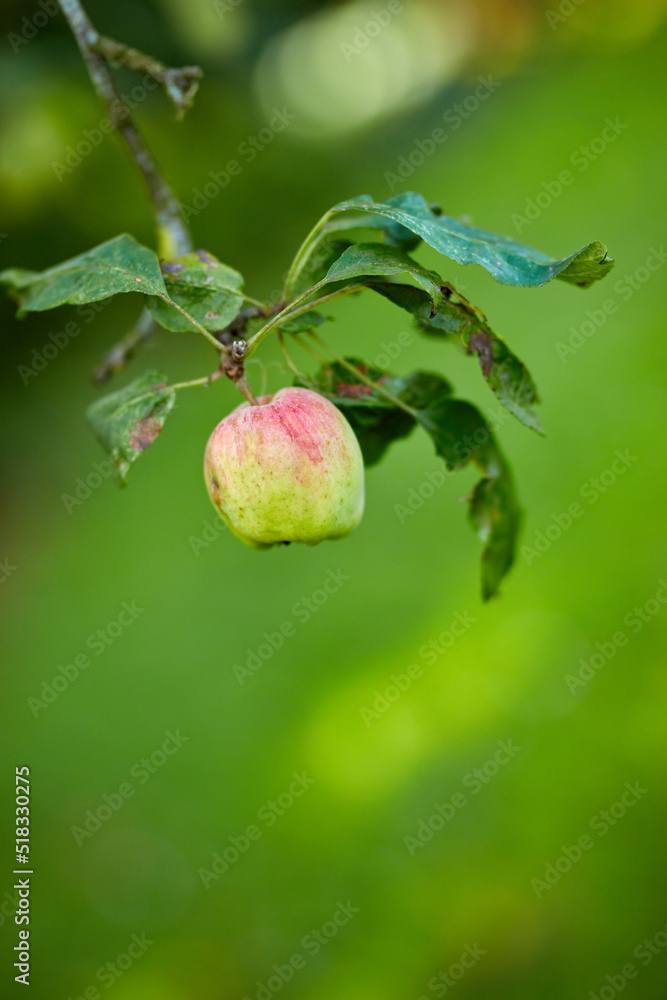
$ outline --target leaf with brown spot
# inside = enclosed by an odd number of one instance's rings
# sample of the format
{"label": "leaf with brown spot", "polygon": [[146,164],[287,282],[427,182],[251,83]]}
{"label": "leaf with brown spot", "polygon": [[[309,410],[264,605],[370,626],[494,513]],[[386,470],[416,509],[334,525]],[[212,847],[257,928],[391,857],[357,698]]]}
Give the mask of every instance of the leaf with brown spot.
{"label": "leaf with brown spot", "polygon": [[[160,265],[168,296],[175,301],[209,331],[214,332],[224,328],[236,318],[243,304],[243,278],[240,273],[222,263],[205,250],[198,250],[182,256],[173,261],[163,261]],[[192,325],[160,297],[151,297],[148,306],[155,320],[165,328],[175,332],[193,332]]]}
{"label": "leaf with brown spot", "polygon": [[468,343],[469,350],[477,353],[479,358],[480,366],[484,377],[488,379],[490,373],[493,367],[493,350],[491,338],[486,331],[479,330],[473,333],[469,336]]}
{"label": "leaf with brown spot", "polygon": [[352,385],[344,383],[337,383],[335,387],[336,395],[339,397],[354,399],[359,399],[373,395],[373,389],[362,383],[356,385]]}
{"label": "leaf with brown spot", "polygon": [[160,431],[162,426],[158,420],[152,416],[143,419],[137,423],[129,439],[129,443],[132,448],[139,452],[143,451],[152,444]]}
{"label": "leaf with brown spot", "polygon": [[427,293],[415,287],[384,282],[373,282],[368,286],[413,315],[421,332],[429,336],[449,340],[460,345],[469,354],[477,354],[483,376],[498,399],[518,420],[539,433],[543,432],[539,419],[533,408],[539,401],[537,389],[526,366],[511,350],[502,338],[493,332],[482,312],[473,306],[450,286],[445,286],[446,295],[436,313],[432,315],[432,302]]}
{"label": "leaf with brown spot", "polygon": [[175,402],[175,390],[167,385],[166,376],[149,371],[122,389],[98,400],[88,410],[87,417],[98,439],[110,457],[121,481],[125,480],[130,467],[137,457],[153,443],[162,429],[165,421]]}

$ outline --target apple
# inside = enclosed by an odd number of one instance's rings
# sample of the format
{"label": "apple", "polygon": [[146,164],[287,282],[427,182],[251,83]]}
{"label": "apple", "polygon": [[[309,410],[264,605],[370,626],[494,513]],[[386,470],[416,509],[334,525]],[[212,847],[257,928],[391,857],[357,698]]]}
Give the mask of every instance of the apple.
{"label": "apple", "polygon": [[357,438],[341,412],[326,398],[308,389],[288,387],[258,399],[258,406],[244,402],[219,423],[209,438],[204,461],[205,480],[213,503],[232,533],[253,548],[265,548],[282,543],[300,542],[310,545],[348,535],[360,523],[364,505],[364,466]]}

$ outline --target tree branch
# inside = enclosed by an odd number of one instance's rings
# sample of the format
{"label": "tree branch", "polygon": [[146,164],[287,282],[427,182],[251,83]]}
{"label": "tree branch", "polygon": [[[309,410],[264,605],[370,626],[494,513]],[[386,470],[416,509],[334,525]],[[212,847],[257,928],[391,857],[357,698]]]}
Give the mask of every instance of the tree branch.
{"label": "tree branch", "polygon": [[[181,211],[179,201],[161,171],[116,87],[108,64],[123,65],[149,75],[163,86],[176,107],[179,118],[190,105],[202,74],[198,66],[171,70],[158,61],[136,50],[100,35],[93,25],[79,0],[59,0],[61,8],[71,28],[88,69],[91,80],[98,95],[107,108],[111,121],[124,140],[145,180],[156,218],[158,257],[170,260],[193,250],[192,240]],[[231,348],[222,339],[218,340],[190,316],[173,299],[165,298],[169,305],[185,316],[222,354],[219,371],[231,379],[252,405],[258,405],[244,373],[245,340],[232,341]],[[115,370],[122,367],[136,348],[151,336],[154,329],[150,315],[145,314],[135,329],[107,354],[94,376],[101,383]],[[258,315],[263,315],[263,308],[259,307]]]}
{"label": "tree branch", "polygon": [[93,381],[100,386],[106,383],[113,375],[123,371],[126,365],[133,355],[151,339],[159,328],[148,310],[144,309],[134,329],[127,334],[104,355],[93,373]]}
{"label": "tree branch", "polygon": [[158,240],[158,255],[162,258],[174,258],[192,250],[192,240],[182,215],[179,202],[148,148],[143,137],[131,117],[129,109],[118,92],[106,58],[97,48],[104,47],[101,37],[92,24],[79,0],[60,0],[60,5],[74,35],[89,72],[93,84],[98,95],[107,108],[111,121],[126,143],[146,183],[155,214]]}
{"label": "tree branch", "polygon": [[161,85],[176,108],[177,119],[182,119],[185,113],[191,106],[199,86],[199,81],[203,74],[199,66],[189,66],[178,68],[169,68],[156,59],[130,47],[104,36],[98,35],[96,41],[91,47],[113,65],[122,65],[132,70],[150,75]]}

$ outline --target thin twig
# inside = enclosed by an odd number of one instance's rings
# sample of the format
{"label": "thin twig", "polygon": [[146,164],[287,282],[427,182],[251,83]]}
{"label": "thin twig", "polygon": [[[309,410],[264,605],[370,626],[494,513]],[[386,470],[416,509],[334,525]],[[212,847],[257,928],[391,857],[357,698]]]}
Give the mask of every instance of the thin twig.
{"label": "thin twig", "polygon": [[132,70],[148,74],[162,86],[166,94],[173,103],[177,113],[176,117],[180,120],[191,106],[199,86],[199,82],[204,73],[199,66],[188,66],[177,68],[170,68],[154,58],[105,36],[99,35],[91,47],[114,66],[122,65]]}
{"label": "thin twig", "polygon": [[[107,109],[111,121],[124,140],[145,180],[156,218],[158,256],[167,260],[184,255],[193,249],[192,240],[176,196],[158,166],[117,89],[108,63],[121,64],[146,73],[164,86],[181,114],[193,99],[202,72],[195,67],[173,70],[138,51],[104,37],[97,32],[79,0],[60,0],[60,5],[74,35],[89,72],[94,88]],[[242,357],[236,358],[226,344],[220,342],[185,310],[165,295],[163,300],[178,312],[222,354],[220,373],[228,375],[252,405],[258,405],[245,376]],[[176,386],[208,384],[216,375]],[[131,342],[133,347],[141,341],[139,336]],[[119,358],[127,344],[118,347]]]}
{"label": "thin twig", "polygon": [[192,241],[181,212],[179,202],[147,146],[115,84],[106,59],[96,48],[100,43],[100,35],[92,24],[79,0],[60,0],[60,5],[74,35],[89,72],[95,90],[106,107],[111,121],[126,143],[146,183],[155,214],[158,237],[158,256],[169,259],[180,256],[192,250]]}
{"label": "thin twig", "polygon": [[113,375],[123,371],[126,365],[139,348],[151,340],[159,328],[148,309],[144,309],[135,327],[106,353],[93,373],[93,381],[98,385],[104,385]]}

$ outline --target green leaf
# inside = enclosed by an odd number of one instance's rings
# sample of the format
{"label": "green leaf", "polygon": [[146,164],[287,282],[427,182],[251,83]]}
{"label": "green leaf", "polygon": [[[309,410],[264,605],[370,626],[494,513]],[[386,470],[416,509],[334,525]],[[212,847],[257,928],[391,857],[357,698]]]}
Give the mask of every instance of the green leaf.
{"label": "green leaf", "polygon": [[[334,212],[353,212],[361,216],[368,215],[371,225],[374,217],[389,220],[414,233],[439,252],[461,264],[477,263],[484,267],[497,281],[505,284],[529,287],[540,286],[555,278],[575,283],[584,287],[605,276],[614,265],[603,243],[595,242],[568,256],[557,260],[507,237],[493,234],[466,225],[446,215],[438,215],[420,195],[408,193],[377,204],[367,195],[339,203],[333,208]],[[369,225],[369,221],[356,221],[350,225]]]}
{"label": "green leaf", "polygon": [[15,291],[26,288],[37,279],[41,277],[41,273],[26,269],[18,268],[9,268],[0,272],[0,282],[9,286],[15,290]]}
{"label": "green leaf", "polygon": [[497,594],[500,582],[512,566],[521,520],[521,513],[509,467],[487,423],[477,409],[467,402],[440,396],[434,399],[428,407],[419,413],[418,420],[432,438],[436,451],[444,460],[450,470],[459,469],[471,461],[482,471],[483,477],[475,486],[469,498],[469,519],[484,544],[482,559],[482,596],[485,601]]}
{"label": "green leaf", "polygon": [[[364,221],[364,225],[370,225],[383,231],[387,245],[397,247],[406,252],[412,252],[422,241],[421,237],[398,223],[379,217],[374,220]],[[403,192],[389,198],[386,203],[410,212],[413,208],[419,211],[422,207],[424,200],[421,195],[410,192]],[[428,206],[434,215],[439,216],[443,213],[438,205],[432,203]]]}
{"label": "green leaf", "polygon": [[333,282],[344,281],[362,277],[384,277],[396,275],[408,275],[427,291],[433,304],[433,311],[437,310],[442,301],[441,285],[442,281],[438,274],[425,268],[397,249],[391,248],[378,243],[353,244],[331,265],[324,280]]}
{"label": "green leaf", "polygon": [[331,319],[331,317],[324,316],[314,310],[310,310],[282,324],[280,328],[285,332],[289,334],[294,335],[313,330],[325,322]]}
{"label": "green leaf", "polygon": [[453,389],[450,383],[440,375],[419,370],[407,376],[386,378],[385,387],[390,393],[415,410],[422,410],[428,407],[432,399],[445,397],[451,395]]}
{"label": "green leaf", "polygon": [[479,480],[469,498],[469,520],[485,545],[482,556],[482,596],[485,601],[497,594],[500,583],[513,564],[517,538],[521,529],[522,515],[516,496],[513,480],[509,469],[506,465],[503,474],[497,477],[485,477]]}
{"label": "green leaf", "polygon": [[165,295],[165,288],[157,257],[153,251],[141,245],[131,235],[123,234],[67,261],[41,272],[11,269],[0,272],[0,282],[9,286],[19,300],[21,313],[51,309],[63,304],[80,304],[101,300],[117,293],[141,292],[153,295]]}
{"label": "green leaf", "polygon": [[[180,257],[173,261],[161,262],[161,268],[168,296],[191,315],[210,333],[227,327],[238,314],[244,301],[242,292],[243,278],[241,274],[220,262],[205,250],[197,250]],[[151,312],[157,322],[167,329],[176,332],[192,332],[192,325],[161,298],[152,298],[148,304]]]}
{"label": "green leaf", "polygon": [[532,407],[540,401],[537,390],[529,371],[503,340],[491,330],[483,314],[455,292],[450,286],[446,286],[446,294],[438,311],[433,316],[430,297],[419,289],[404,285],[373,283],[372,288],[413,315],[420,330],[427,335],[448,339],[460,345],[467,354],[477,354],[483,376],[501,403],[526,426],[543,433],[539,419]]}
{"label": "green leaf", "polygon": [[322,239],[315,253],[310,257],[301,273],[295,290],[302,290],[318,283],[323,279],[331,266],[347,248],[354,244],[349,240],[340,239],[330,235]]}
{"label": "green leaf", "polygon": [[168,415],[174,405],[176,397],[175,390],[167,386],[166,376],[149,371],[119,391],[101,398],[89,407],[87,417],[98,439],[114,464],[120,479],[124,481],[131,465],[147,447],[151,445],[161,430]]}
{"label": "green leaf", "polygon": [[348,405],[341,405],[340,401],[336,400],[359,440],[365,466],[369,467],[378,463],[393,442],[409,436],[414,429],[415,423],[408,413],[395,407]]}
{"label": "green leaf", "polygon": [[608,256],[607,246],[598,241],[594,241],[576,254],[570,264],[558,275],[559,279],[583,288],[589,287],[593,282],[605,276],[614,267],[614,260]]}

